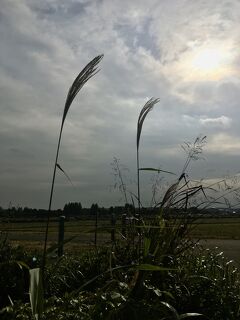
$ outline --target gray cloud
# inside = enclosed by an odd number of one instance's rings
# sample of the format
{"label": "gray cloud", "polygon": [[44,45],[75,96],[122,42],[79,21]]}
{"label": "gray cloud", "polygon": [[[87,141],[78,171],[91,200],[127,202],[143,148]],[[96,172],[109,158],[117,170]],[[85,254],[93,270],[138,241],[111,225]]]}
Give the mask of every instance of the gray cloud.
{"label": "gray cloud", "polygon": [[233,120],[228,117],[224,116],[219,116],[221,117],[213,118],[202,118],[199,120],[201,125],[207,126],[211,126],[223,128],[227,128],[231,126],[232,121]]}
{"label": "gray cloud", "polygon": [[211,127],[216,128],[225,129],[230,128],[230,127],[232,123],[232,119],[228,117],[223,115],[215,118],[211,117],[211,118],[204,115],[202,116],[195,117],[187,115],[183,115],[183,121],[189,126]]}
{"label": "gray cloud", "polygon": [[[15,204],[46,208],[48,199],[57,139],[64,103],[69,86],[77,74],[91,58],[101,53],[105,54],[100,73],[90,80],[74,101],[65,123],[59,161],[74,182],[75,188],[58,172],[53,207],[62,207],[67,201],[80,201],[87,206],[94,202],[104,205],[118,204],[119,194],[108,191],[113,181],[110,164],[114,155],[130,168],[127,179],[135,181],[135,146],[136,122],[140,109],[149,97],[160,97],[160,102],[149,115],[144,125],[141,144],[141,163],[177,172],[181,171],[185,156],[180,146],[185,141],[191,141],[201,133],[208,135],[208,144],[206,148],[206,162],[191,165],[192,175],[200,176],[214,167],[213,179],[226,171],[228,162],[232,170],[238,170],[239,108],[238,103],[240,96],[238,75],[239,67],[240,5],[238,1],[161,1],[114,1],[110,0],[98,1],[77,0],[63,1],[3,0],[0,9],[0,33],[1,39],[0,62],[0,103],[1,107],[0,128],[1,155],[0,162],[0,184],[1,198],[0,205],[7,206],[10,201]],[[190,61],[192,53],[205,47],[228,47],[233,59],[227,70],[217,77],[192,72]],[[149,177],[145,173],[142,177],[143,193],[149,194]],[[133,182],[130,187],[134,192],[135,186]]]}

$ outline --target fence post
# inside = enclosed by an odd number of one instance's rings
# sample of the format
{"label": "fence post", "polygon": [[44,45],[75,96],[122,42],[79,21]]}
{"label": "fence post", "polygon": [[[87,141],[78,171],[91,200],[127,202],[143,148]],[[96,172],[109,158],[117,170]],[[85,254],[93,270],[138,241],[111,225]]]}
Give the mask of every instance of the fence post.
{"label": "fence post", "polygon": [[112,213],[111,218],[111,224],[112,228],[111,229],[111,241],[114,242],[115,242],[115,231],[116,221],[116,217],[114,213]]}
{"label": "fence post", "polygon": [[59,219],[58,237],[58,257],[61,257],[63,254],[63,247],[64,243],[63,245],[64,239],[64,228],[65,216],[60,216]]}
{"label": "fence post", "polygon": [[96,247],[97,245],[97,235],[98,221],[98,210],[96,210],[95,217],[95,236],[94,243]]}

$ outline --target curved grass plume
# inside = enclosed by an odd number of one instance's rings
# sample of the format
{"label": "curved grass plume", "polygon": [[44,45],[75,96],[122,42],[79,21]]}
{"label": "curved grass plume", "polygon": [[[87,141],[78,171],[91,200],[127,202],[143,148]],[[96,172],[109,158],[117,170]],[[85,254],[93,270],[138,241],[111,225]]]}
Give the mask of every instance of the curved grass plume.
{"label": "curved grass plume", "polygon": [[73,101],[76,96],[81,89],[87,81],[95,75],[99,70],[97,67],[99,63],[102,59],[104,55],[99,55],[89,62],[79,74],[74,81],[68,92],[63,113],[58,142],[55,161],[54,165],[52,181],[50,195],[48,210],[47,224],[46,227],[44,245],[42,266],[44,270],[46,257],[46,252],[48,236],[48,232],[50,216],[54,188],[56,169],[58,166],[58,158],[61,140],[64,123],[68,112]]}
{"label": "curved grass plume", "polygon": [[138,207],[140,212],[141,201],[140,194],[140,175],[139,170],[140,172],[139,165],[139,148],[141,133],[143,124],[145,119],[147,115],[153,108],[155,104],[159,102],[160,99],[156,98],[158,99],[151,98],[151,99],[147,101],[145,105],[143,107],[139,115],[137,125],[137,189]]}

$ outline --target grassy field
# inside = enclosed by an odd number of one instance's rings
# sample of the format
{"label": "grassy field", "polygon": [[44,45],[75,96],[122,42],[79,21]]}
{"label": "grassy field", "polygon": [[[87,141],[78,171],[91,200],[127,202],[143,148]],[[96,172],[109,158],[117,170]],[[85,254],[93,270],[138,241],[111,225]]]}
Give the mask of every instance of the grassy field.
{"label": "grassy field", "polygon": [[[207,218],[196,221],[192,226],[191,237],[198,239],[240,239],[240,218]],[[10,222],[0,223],[0,230],[9,234],[8,235],[9,239],[17,243],[29,246],[40,245],[44,238],[45,226],[44,221],[36,222],[30,221],[32,222]],[[79,245],[89,245],[93,244],[95,233],[95,220],[73,220],[65,222],[65,238],[75,236],[72,242]],[[99,220],[98,224],[97,233],[98,237],[97,238],[99,244],[106,242],[110,242],[111,234],[110,236],[111,228],[110,221],[104,220]],[[57,241],[58,235],[58,221],[50,222],[49,231],[49,239],[51,243]],[[116,237],[119,237],[121,232],[121,221],[117,221],[116,228]]]}
{"label": "grassy field", "polygon": [[204,239],[240,239],[240,218],[216,218],[214,219],[202,219],[194,223],[192,232],[192,236],[197,238]]}

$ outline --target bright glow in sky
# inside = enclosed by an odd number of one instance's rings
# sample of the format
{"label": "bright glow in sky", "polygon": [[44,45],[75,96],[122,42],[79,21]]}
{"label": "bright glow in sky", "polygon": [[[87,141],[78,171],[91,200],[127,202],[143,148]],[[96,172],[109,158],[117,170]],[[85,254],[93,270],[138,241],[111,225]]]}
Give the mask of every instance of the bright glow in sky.
{"label": "bright glow in sky", "polygon": [[232,64],[235,57],[234,50],[232,50],[231,46],[225,43],[225,47],[218,45],[213,46],[195,47],[191,48],[182,54],[181,61],[180,59],[174,64],[173,64],[172,68],[178,76],[183,78],[186,81],[217,81],[229,78],[230,77],[235,74],[236,70],[232,69]]}
{"label": "bright glow in sky", "polygon": [[211,49],[206,48],[198,52],[197,52],[192,61],[192,65],[195,69],[200,71],[201,72],[213,72],[215,71],[223,65],[225,61],[226,63],[227,56],[225,52],[223,50],[215,48]]}
{"label": "bright glow in sky", "polygon": [[231,64],[234,58],[233,54],[229,48],[224,48],[221,46],[217,46],[215,47],[208,47],[195,51],[189,67],[193,69],[193,73],[198,77],[213,80],[218,80],[229,77],[233,72],[232,67],[231,69]]}

